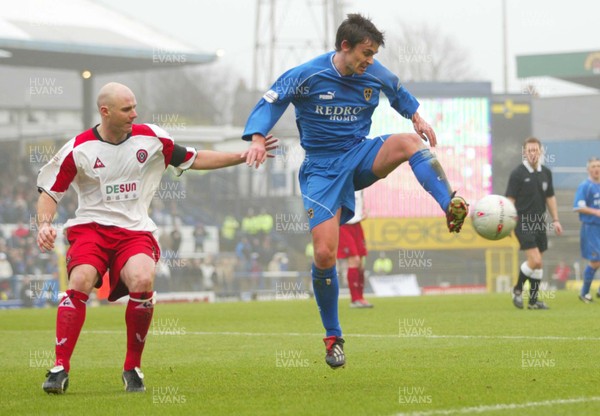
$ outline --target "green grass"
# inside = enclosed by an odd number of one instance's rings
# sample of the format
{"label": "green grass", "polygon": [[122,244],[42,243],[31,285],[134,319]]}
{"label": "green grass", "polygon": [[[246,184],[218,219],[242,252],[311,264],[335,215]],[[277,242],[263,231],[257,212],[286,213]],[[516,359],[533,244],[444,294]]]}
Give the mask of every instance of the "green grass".
{"label": "green grass", "polygon": [[516,310],[507,295],[477,295],[376,299],[373,310],[348,309],[346,300],[341,301],[340,313],[346,340],[347,367],[334,371],[325,366],[320,322],[314,300],[209,304],[157,304],[154,325],[148,338],[143,364],[147,389],[146,394],[124,394],[120,378],[125,351],[124,306],[88,308],[86,323],[72,360],[69,391],[63,396],[48,396],[40,388],[53,353],[55,309],[39,309],[0,311],[0,375],[2,382],[1,415],[83,414],[238,415],[444,415],[460,409],[461,414],[517,415],[541,412],[550,415],[600,414],[599,369],[600,336],[597,331],[599,304],[583,305],[572,292],[557,292],[547,301],[553,309],[545,311]]}

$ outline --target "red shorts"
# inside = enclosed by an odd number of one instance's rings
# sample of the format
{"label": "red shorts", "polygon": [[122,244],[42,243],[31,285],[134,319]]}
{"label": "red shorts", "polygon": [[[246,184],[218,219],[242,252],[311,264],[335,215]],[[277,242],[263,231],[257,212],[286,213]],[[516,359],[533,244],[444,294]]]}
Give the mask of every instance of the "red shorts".
{"label": "red shorts", "polygon": [[71,226],[65,232],[70,245],[66,256],[67,270],[69,275],[75,266],[86,264],[95,267],[101,277],[96,284],[97,289],[102,286],[102,277],[109,268],[110,295],[108,301],[114,301],[130,293],[120,278],[120,272],[130,257],[142,253],[147,255],[157,262],[160,257],[160,249],[152,233],[145,231],[131,231],[115,226],[106,226],[93,223]]}
{"label": "red shorts", "polygon": [[360,222],[353,224],[345,224],[340,227],[339,238],[339,242],[337,256],[338,259],[344,259],[348,257],[357,256],[363,257],[367,255],[365,239],[362,226],[361,226]]}

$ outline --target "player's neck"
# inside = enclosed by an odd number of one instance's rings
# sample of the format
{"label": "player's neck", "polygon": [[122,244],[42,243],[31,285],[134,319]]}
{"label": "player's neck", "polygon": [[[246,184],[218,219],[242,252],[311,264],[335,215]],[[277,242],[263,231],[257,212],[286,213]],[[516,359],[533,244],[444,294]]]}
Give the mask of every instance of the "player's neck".
{"label": "player's neck", "polygon": [[103,141],[115,144],[121,143],[123,141],[127,138],[127,134],[123,134],[120,132],[116,132],[109,129],[100,124],[97,128],[97,131]]}
{"label": "player's neck", "polygon": [[538,161],[532,163],[530,160],[527,160],[527,164],[534,170],[532,171],[537,171],[539,167],[540,162]]}
{"label": "player's neck", "polygon": [[340,52],[336,52],[333,57],[333,63],[338,72],[343,76],[347,76],[352,75],[352,72],[348,70],[348,69],[344,64],[344,60]]}

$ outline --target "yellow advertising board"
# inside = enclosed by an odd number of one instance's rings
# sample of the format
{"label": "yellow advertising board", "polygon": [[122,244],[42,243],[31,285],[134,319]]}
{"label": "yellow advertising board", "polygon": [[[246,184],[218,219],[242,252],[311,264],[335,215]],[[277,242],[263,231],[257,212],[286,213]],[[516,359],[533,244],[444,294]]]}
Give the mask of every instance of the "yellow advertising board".
{"label": "yellow advertising board", "polygon": [[471,220],[467,219],[460,233],[456,234],[448,232],[445,218],[442,216],[434,218],[368,218],[362,222],[368,249],[385,251],[404,249],[408,248],[422,250],[444,250],[518,248],[518,241],[514,235],[497,241],[486,240],[477,234],[471,224]]}

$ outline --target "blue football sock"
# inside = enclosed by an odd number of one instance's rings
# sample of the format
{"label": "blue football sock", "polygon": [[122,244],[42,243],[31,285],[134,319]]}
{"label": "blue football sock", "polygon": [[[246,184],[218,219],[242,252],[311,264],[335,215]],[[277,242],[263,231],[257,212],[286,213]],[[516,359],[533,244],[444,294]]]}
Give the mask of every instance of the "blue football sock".
{"label": "blue football sock", "polygon": [[581,296],[584,296],[589,293],[590,288],[593,280],[596,269],[593,269],[589,264],[584,271],[584,275],[583,284],[581,290]]}
{"label": "blue football sock", "polygon": [[342,332],[338,317],[338,306],[339,288],[337,276],[337,271],[335,266],[328,269],[319,269],[313,263],[312,268],[313,288],[323,325],[326,331],[326,336],[330,336],[334,335],[340,337],[342,336]]}
{"label": "blue football sock", "polygon": [[414,174],[421,185],[427,192],[431,194],[438,203],[445,213],[451,200],[452,190],[442,167],[436,157],[431,153],[429,149],[421,149],[411,156],[409,163]]}

